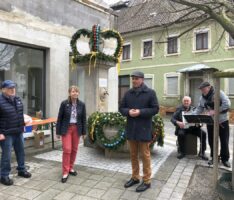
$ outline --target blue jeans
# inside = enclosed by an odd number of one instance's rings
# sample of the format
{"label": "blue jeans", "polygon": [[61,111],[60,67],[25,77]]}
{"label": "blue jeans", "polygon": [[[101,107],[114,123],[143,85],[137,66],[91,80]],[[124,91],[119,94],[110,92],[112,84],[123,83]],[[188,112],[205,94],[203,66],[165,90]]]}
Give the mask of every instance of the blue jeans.
{"label": "blue jeans", "polygon": [[11,150],[13,145],[14,149],[18,165],[17,170],[20,171],[25,171],[25,162],[24,157],[25,159],[24,146],[24,140],[22,132],[21,134],[11,135],[4,136],[6,137],[5,140],[1,141],[0,143],[2,151],[1,162],[1,177],[5,177],[9,176],[11,169]]}

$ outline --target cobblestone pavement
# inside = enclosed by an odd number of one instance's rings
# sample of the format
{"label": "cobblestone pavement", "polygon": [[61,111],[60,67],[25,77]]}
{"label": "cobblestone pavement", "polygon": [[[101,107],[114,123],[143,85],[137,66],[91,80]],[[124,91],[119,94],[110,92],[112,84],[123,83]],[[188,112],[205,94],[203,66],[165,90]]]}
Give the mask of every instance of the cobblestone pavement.
{"label": "cobblestone pavement", "polygon": [[164,148],[155,147],[152,156],[153,172],[151,188],[143,193],[135,193],[136,186],[126,189],[122,186],[131,176],[130,160],[127,158],[118,159],[114,158],[105,158],[103,152],[99,152],[94,149],[81,146],[78,153],[76,164],[76,168],[79,174],[75,177],[70,176],[67,183],[63,184],[60,182],[61,176],[61,151],[56,150],[32,156],[27,155],[26,159],[29,170],[33,175],[31,179],[27,179],[19,178],[15,169],[16,163],[13,161],[12,176],[14,180],[14,186],[8,187],[0,184],[0,200],[11,199],[19,199],[48,200],[52,199],[57,200],[96,200],[100,199],[107,200],[165,200],[178,200],[199,199],[193,196],[197,191],[193,188],[196,187],[200,192],[200,196],[207,195],[212,192],[210,184],[199,184],[202,176],[205,181],[207,175],[212,176],[212,171],[205,173],[204,168],[208,169],[206,162],[201,160],[196,156],[185,156],[187,157],[179,161],[176,157],[177,153],[175,144],[174,127],[167,121],[165,121],[165,130],[166,136]]}

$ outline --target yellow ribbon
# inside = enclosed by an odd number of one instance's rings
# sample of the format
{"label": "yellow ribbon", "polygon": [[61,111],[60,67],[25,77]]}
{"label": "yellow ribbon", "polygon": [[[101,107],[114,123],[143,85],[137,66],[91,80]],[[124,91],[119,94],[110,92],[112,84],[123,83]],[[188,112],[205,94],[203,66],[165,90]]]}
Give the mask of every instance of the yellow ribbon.
{"label": "yellow ribbon", "polygon": [[74,56],[70,56],[70,64],[72,72],[74,69],[75,71],[76,65],[73,60],[74,58]]}
{"label": "yellow ribbon", "polygon": [[91,68],[92,58],[94,57],[95,58],[94,63],[94,69],[96,66],[96,58],[97,52],[93,51],[92,50],[89,62],[89,74],[90,76]]}
{"label": "yellow ribbon", "polygon": [[91,140],[94,141],[94,131],[96,123],[96,121],[97,121],[99,117],[98,114],[97,115],[92,125],[90,133]]}

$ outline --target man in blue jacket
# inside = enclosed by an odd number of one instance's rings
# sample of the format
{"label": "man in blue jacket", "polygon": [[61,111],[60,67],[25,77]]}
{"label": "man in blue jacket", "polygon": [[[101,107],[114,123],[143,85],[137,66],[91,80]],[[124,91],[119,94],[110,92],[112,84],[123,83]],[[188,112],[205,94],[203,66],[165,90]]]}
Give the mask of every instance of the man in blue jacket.
{"label": "man in blue jacket", "polygon": [[25,160],[23,134],[24,128],[23,105],[19,97],[15,96],[16,92],[15,88],[16,84],[10,80],[6,80],[1,83],[2,93],[0,96],[0,144],[2,151],[0,167],[1,167],[0,178],[1,183],[8,186],[13,184],[13,180],[9,178],[9,176],[11,169],[11,149],[13,145],[15,152],[18,165],[17,169],[18,171],[18,176],[26,178],[30,178],[31,174],[25,170]]}
{"label": "man in blue jacket", "polygon": [[130,153],[132,168],[132,178],[123,186],[126,188],[130,187],[140,182],[139,165],[138,155],[140,151],[143,163],[143,180],[141,184],[136,188],[136,192],[142,192],[150,188],[151,184],[151,161],[150,150],[149,146],[152,139],[152,116],[158,113],[159,109],[158,101],[156,95],[155,91],[147,87],[144,83],[144,74],[139,71],[135,71],[131,74],[132,80],[132,88],[126,92],[123,98],[119,109],[122,114],[127,117],[127,121],[126,134],[130,149]]}

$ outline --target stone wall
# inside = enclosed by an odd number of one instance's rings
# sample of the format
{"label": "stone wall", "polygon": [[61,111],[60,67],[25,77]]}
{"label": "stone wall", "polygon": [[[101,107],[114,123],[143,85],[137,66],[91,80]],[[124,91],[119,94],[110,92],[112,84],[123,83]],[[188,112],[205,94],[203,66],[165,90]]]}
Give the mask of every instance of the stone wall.
{"label": "stone wall", "polygon": [[31,15],[39,18],[44,21],[50,22],[55,25],[59,25],[73,27],[77,29],[83,27],[88,28],[94,24],[99,24],[107,28],[110,26],[111,20],[110,22],[111,16],[107,11],[99,9],[94,9],[86,4],[81,3],[77,0],[36,0],[0,0],[0,10],[8,12],[12,12],[17,9],[21,10]]}
{"label": "stone wall", "polygon": [[104,28],[109,28],[111,25],[111,20],[112,16],[104,10],[94,8],[74,0],[16,0],[0,0],[0,42],[9,42],[13,44],[17,44],[44,49],[46,53],[46,78],[45,82],[46,88],[46,117],[56,117],[57,115],[59,106],[61,101],[67,98],[67,92],[69,85],[69,52],[71,52],[70,43],[71,36],[80,28],[87,28],[91,29],[92,25],[99,23]]}

